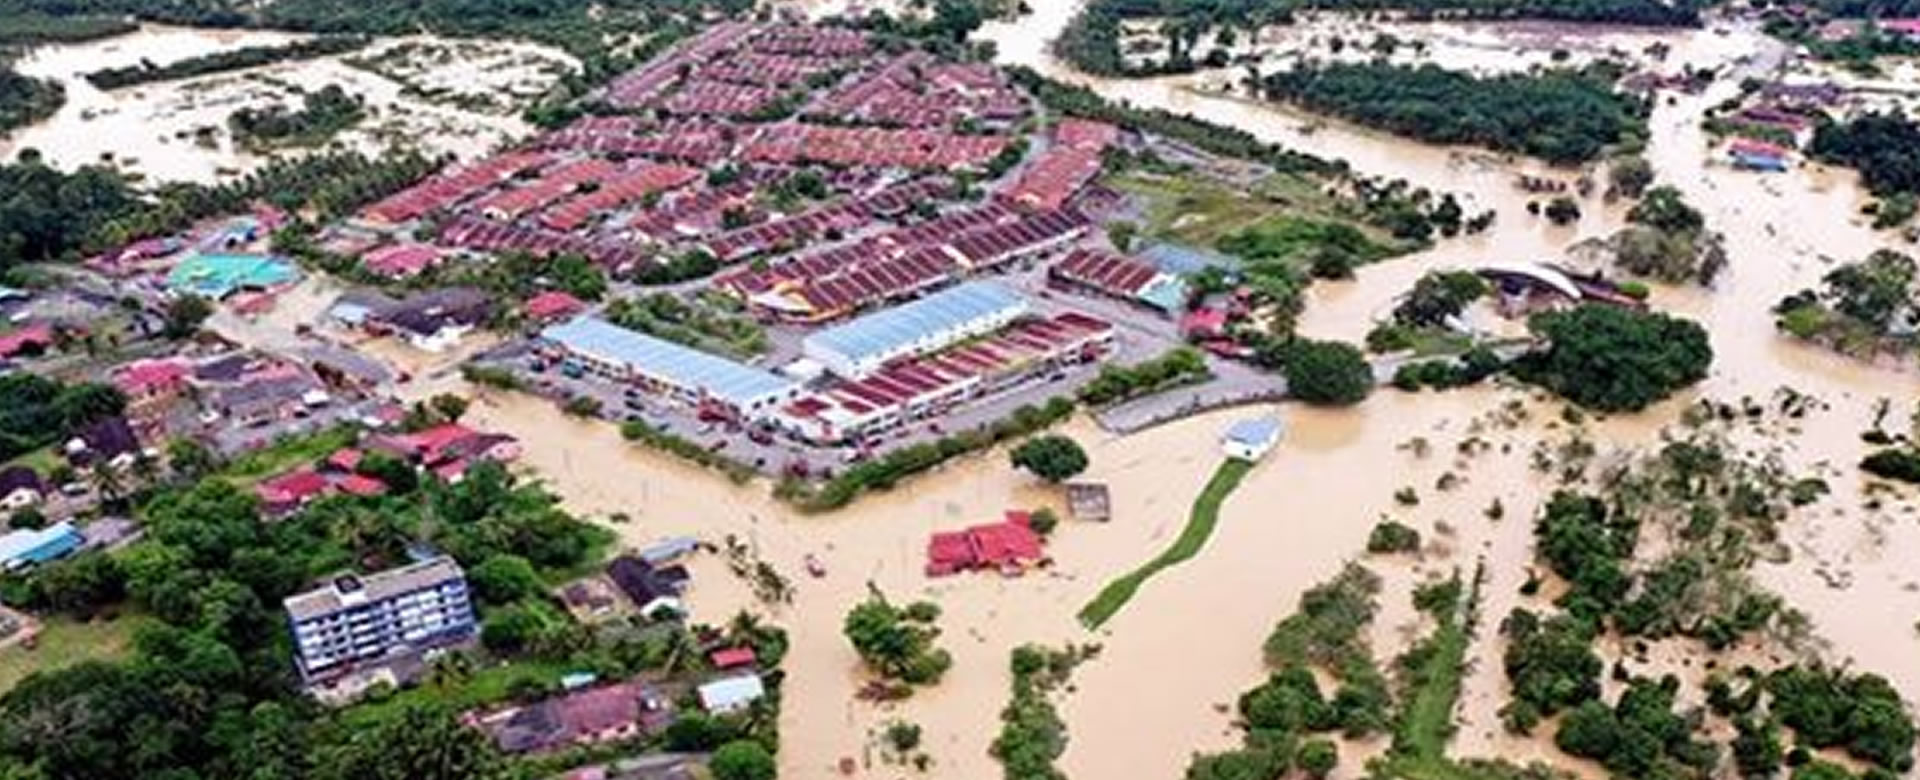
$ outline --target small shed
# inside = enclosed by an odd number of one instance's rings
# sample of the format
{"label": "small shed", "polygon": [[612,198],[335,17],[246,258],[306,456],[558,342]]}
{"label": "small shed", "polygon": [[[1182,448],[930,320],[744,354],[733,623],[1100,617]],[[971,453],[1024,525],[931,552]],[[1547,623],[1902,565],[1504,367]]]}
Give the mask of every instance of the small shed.
{"label": "small shed", "polygon": [[1222,448],[1227,457],[1256,462],[1263,458],[1278,442],[1283,432],[1283,426],[1277,417],[1269,416],[1242,420],[1235,423],[1227,430],[1222,439]]}
{"label": "small shed", "polygon": [[1065,485],[1069,512],[1075,520],[1109,521],[1111,509],[1109,487],[1103,483],[1074,482]]}

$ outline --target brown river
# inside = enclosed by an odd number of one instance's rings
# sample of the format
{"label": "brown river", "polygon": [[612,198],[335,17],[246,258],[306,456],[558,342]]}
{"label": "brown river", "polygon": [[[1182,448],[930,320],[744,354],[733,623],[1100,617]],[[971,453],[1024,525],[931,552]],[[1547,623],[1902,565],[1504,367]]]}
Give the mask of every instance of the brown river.
{"label": "brown river", "polygon": [[[1111,485],[1115,520],[1105,525],[1065,523],[1050,545],[1054,568],[1016,580],[987,575],[928,580],[921,572],[926,535],[1058,500],[993,454],[959,463],[826,517],[799,517],[768,497],[766,485],[744,486],[625,444],[610,426],[577,422],[526,396],[481,391],[471,422],[514,434],[526,442],[526,462],[582,513],[632,518],[613,527],[635,546],[665,535],[736,536],[797,583],[794,603],[766,608],[714,558],[699,559],[690,602],[699,620],[720,621],[742,607],[764,610],[793,632],[782,724],[782,777],[838,778],[837,762],[854,758],[860,777],[910,777],[915,770],[882,763],[877,730],[895,719],[922,725],[933,777],[987,780],[1001,773],[987,751],[1008,693],[1008,652],[1021,642],[1099,642],[1103,653],[1079,668],[1061,706],[1071,738],[1061,766],[1072,777],[1094,780],[1177,779],[1193,751],[1231,747],[1230,703],[1262,676],[1259,643],[1304,591],[1361,554],[1369,528],[1385,513],[1416,526],[1433,542],[1419,559],[1369,560],[1388,582],[1374,634],[1376,656],[1388,660],[1422,629],[1407,602],[1408,583],[1488,562],[1486,621],[1492,623],[1512,607],[1532,554],[1530,519],[1548,484],[1527,465],[1529,448],[1554,433],[1559,407],[1515,389],[1489,387],[1441,394],[1381,392],[1354,410],[1284,408],[1289,435],[1226,503],[1217,532],[1199,556],[1156,577],[1104,629],[1090,635],[1072,617],[1107,579],[1148,559],[1178,534],[1193,499],[1220,458],[1216,437],[1231,420],[1263,410],[1229,410],[1118,438],[1078,419],[1065,429],[1090,449],[1089,478]],[[1917,395],[1914,369],[1841,359],[1776,337],[1768,309],[1779,297],[1815,283],[1834,258],[1854,259],[1894,239],[1868,230],[1856,212],[1862,196],[1849,173],[1806,168],[1763,178],[1717,164],[1697,123],[1702,111],[1735,87],[1725,78],[1706,94],[1658,107],[1647,157],[1727,238],[1731,267],[1710,291],[1659,287],[1653,302],[1702,321],[1714,336],[1715,371],[1698,389],[1647,412],[1588,424],[1601,445],[1650,444],[1692,399],[1761,397],[1788,385],[1831,404],[1775,443],[1795,467],[1824,470],[1836,493],[1788,523],[1793,562],[1760,567],[1760,579],[1809,614],[1831,657],[1886,674],[1908,695],[1920,690],[1915,620],[1920,617],[1920,540],[1910,490],[1868,511],[1855,468],[1875,398],[1894,398],[1897,422]],[[1489,232],[1366,268],[1351,282],[1315,285],[1301,329],[1310,336],[1358,341],[1382,309],[1424,271],[1492,260],[1552,260],[1577,239],[1612,233],[1621,211],[1590,198],[1578,226],[1557,229],[1526,215],[1513,175],[1542,169],[1473,150],[1431,147],[1214,93],[1224,77],[1206,75],[1139,81],[1091,80],[1054,62],[1044,48],[1073,10],[1067,1],[1033,0],[1034,14],[981,31],[1003,58],[1138,104],[1188,112],[1382,175],[1461,194],[1469,212],[1494,207],[1500,217]],[[942,641],[956,661],[944,682],[897,704],[877,705],[855,699],[861,672],[839,624],[870,584],[901,600],[928,597],[944,607]],[[1505,697],[1498,639],[1484,629],[1474,647],[1454,754],[1553,757],[1550,745],[1501,736],[1496,711]],[[1674,63],[1713,64],[1778,57],[1764,36],[1736,25],[1728,34],[1612,32],[1631,41],[1668,41]],[[1363,758],[1384,744],[1344,744],[1337,777],[1358,777]],[[1530,417],[1507,427],[1484,422],[1515,398]],[[1655,664],[1698,671],[1682,648],[1656,648]],[[1453,446],[1473,434],[1494,445],[1476,458],[1457,459]],[[1419,489],[1420,505],[1398,508],[1391,494],[1404,485]],[[1498,29],[1448,27],[1446,35],[1483,40]],[[809,578],[800,563],[810,553],[826,564],[826,577]],[[1497,497],[1507,509],[1502,521],[1487,520],[1481,510]],[[1434,489],[1446,471],[1466,478],[1449,492]],[[1417,436],[1432,442],[1423,457],[1403,445]],[[415,383],[414,394],[447,386],[446,380]],[[1555,762],[1594,776],[1600,773],[1561,758]]]}

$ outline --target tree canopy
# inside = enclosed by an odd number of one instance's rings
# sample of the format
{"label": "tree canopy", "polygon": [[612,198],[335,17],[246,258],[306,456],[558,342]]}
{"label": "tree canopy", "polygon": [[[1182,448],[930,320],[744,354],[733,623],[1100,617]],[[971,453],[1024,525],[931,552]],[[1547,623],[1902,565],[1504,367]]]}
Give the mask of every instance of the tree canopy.
{"label": "tree canopy", "polygon": [[1010,452],[1010,460],[1015,467],[1024,469],[1049,482],[1057,483],[1073,477],[1084,471],[1088,464],[1088,458],[1084,449],[1070,437],[1054,434],[1049,434],[1033,438],[1021,443]]}
{"label": "tree canopy", "polygon": [[1637,411],[1705,378],[1714,355],[1705,330],[1695,322],[1662,314],[1587,303],[1571,310],[1538,314],[1529,321],[1530,329],[1547,343],[1545,347],[1526,354],[1513,363],[1514,374],[1523,380],[1545,387],[1579,405],[1604,411]]}
{"label": "tree canopy", "polygon": [[1290,395],[1312,404],[1336,406],[1352,405],[1365,399],[1375,384],[1373,371],[1360,349],[1344,342],[1295,339],[1282,352],[1282,369]]}
{"label": "tree canopy", "polygon": [[1261,82],[1262,95],[1271,100],[1284,101],[1429,142],[1474,144],[1502,151],[1520,152],[1560,164],[1593,160],[1607,147],[1624,144],[1644,136],[1644,106],[1617,92],[1601,75],[1565,71],[1480,77],[1431,65],[1407,66],[1374,62],[1305,65],[1267,75]]}

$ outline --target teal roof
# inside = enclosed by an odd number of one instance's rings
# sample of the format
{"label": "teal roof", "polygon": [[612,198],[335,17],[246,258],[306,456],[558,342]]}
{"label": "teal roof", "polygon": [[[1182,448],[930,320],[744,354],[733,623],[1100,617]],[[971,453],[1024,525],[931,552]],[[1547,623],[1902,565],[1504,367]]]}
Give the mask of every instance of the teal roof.
{"label": "teal roof", "polygon": [[1178,311],[1186,302],[1187,294],[1187,286],[1184,280],[1171,274],[1164,274],[1151,281],[1136,294],[1139,299],[1163,311],[1172,312]]}
{"label": "teal roof", "polygon": [[887,355],[915,342],[926,333],[944,330],[1008,310],[1025,307],[1025,300],[1006,287],[992,282],[979,281],[966,283],[938,292],[916,301],[867,315],[811,335],[806,340],[808,347],[823,347],[856,362],[879,355]]}
{"label": "teal roof", "polygon": [[280,259],[265,255],[210,253],[195,253],[183,258],[168,275],[167,284],[173,291],[190,293],[212,298],[223,298],[238,290],[248,288],[264,288],[295,281],[299,275],[293,266]]}

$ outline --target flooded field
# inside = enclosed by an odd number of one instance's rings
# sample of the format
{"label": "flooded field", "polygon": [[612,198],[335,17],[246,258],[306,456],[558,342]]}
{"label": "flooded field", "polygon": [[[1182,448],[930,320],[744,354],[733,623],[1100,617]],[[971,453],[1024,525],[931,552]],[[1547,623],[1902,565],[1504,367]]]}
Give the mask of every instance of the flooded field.
{"label": "flooded field", "polygon": [[37,148],[50,162],[63,167],[108,162],[155,180],[211,183],[249,170],[264,160],[238,146],[225,127],[228,115],[241,108],[282,104],[298,107],[300,95],[334,84],[364,100],[370,115],[336,140],[372,154],[398,142],[472,158],[531,131],[518,117],[518,108],[553,85],[574,60],[559,52],[523,43],[448,41],[422,36],[383,40],[359,52],[105,91],[95,88],[82,76],[95,70],[150,61],[158,65],[236,48],[285,44],[301,36],[267,31],[202,30],[148,26],[130,34],[82,44],[40,47],[23,56],[17,68],[26,75],[57,80],[66,87],[67,103],[55,116],[0,139],[0,154],[9,157],[20,148]]}

